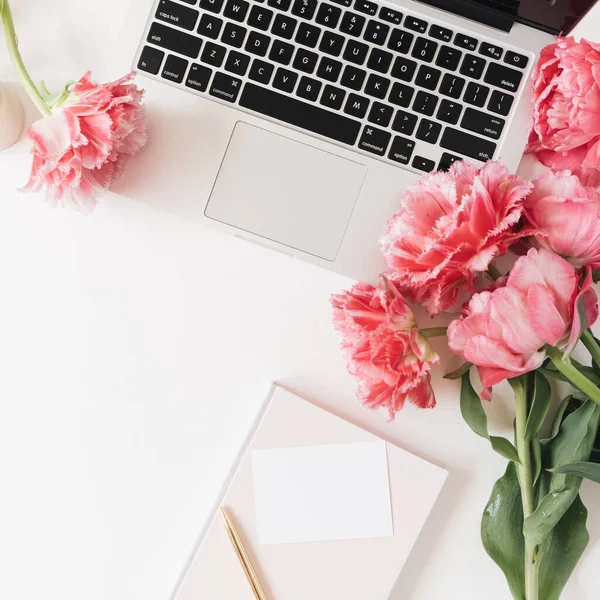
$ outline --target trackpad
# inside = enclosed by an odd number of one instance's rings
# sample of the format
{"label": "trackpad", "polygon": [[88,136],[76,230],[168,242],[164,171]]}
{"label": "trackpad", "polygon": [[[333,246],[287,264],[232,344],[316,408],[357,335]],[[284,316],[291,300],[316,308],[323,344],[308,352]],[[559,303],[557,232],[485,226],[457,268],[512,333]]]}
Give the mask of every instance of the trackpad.
{"label": "trackpad", "polygon": [[268,239],[331,261],[335,259],[367,171],[366,166],[242,122],[237,122],[210,197],[205,213],[208,217]]}

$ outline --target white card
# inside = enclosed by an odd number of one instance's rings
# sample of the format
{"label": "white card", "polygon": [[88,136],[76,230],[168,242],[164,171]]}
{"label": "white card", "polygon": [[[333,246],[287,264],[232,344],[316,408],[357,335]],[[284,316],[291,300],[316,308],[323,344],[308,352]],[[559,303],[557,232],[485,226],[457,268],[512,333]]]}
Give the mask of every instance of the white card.
{"label": "white card", "polygon": [[296,447],[252,451],[252,457],[257,532],[259,544],[273,544],[384,537],[393,536],[389,481],[386,446],[384,441],[366,442]]}

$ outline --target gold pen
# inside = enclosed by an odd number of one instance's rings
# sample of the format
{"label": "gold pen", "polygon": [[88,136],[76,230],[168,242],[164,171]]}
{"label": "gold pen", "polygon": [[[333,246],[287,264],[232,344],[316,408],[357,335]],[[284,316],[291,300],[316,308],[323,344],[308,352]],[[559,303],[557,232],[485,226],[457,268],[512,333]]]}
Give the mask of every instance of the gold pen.
{"label": "gold pen", "polygon": [[248,555],[243,545],[238,532],[230,516],[224,507],[220,507],[220,511],[223,518],[226,530],[239,561],[245,573],[256,600],[267,600],[266,595],[259,581],[255,571],[251,563]]}

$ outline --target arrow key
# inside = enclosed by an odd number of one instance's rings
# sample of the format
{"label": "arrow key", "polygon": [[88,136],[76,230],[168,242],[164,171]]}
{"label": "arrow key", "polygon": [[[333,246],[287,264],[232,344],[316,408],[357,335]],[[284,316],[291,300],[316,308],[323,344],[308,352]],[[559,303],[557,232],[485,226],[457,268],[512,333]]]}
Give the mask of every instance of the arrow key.
{"label": "arrow key", "polygon": [[383,127],[387,127],[391,120],[394,110],[391,106],[385,105],[378,102],[375,102],[372,107],[369,114],[368,119],[369,122],[379,125]]}

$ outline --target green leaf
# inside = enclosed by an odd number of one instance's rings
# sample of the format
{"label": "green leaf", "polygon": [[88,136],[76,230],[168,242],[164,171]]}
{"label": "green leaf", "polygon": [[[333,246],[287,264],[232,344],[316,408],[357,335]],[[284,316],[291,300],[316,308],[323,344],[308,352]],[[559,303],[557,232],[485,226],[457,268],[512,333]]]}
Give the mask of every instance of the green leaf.
{"label": "green leaf", "polygon": [[[555,468],[569,463],[586,461],[590,456],[600,421],[600,406],[591,400],[587,400],[581,407],[566,417],[560,426],[559,432],[549,445],[545,459],[549,468]],[[581,478],[573,475],[561,473],[552,473],[549,483],[548,492],[541,500],[534,513],[525,520],[523,530],[524,535],[536,545],[540,545],[567,511],[577,496],[581,483]]]}
{"label": "green leaf", "polygon": [[559,600],[562,591],[589,541],[589,536],[586,526],[588,512],[578,494],[567,511],[547,537],[540,550],[539,591],[539,600]]}
{"label": "green leaf", "polygon": [[460,403],[461,413],[464,419],[471,429],[478,435],[489,440],[494,450],[509,460],[519,462],[517,451],[511,442],[502,437],[494,436],[489,435],[487,423],[487,418],[479,396],[475,391],[471,383],[468,370],[462,377],[462,381],[460,397]]}
{"label": "green leaf", "polygon": [[546,417],[550,405],[551,395],[551,390],[549,382],[544,375],[536,371],[535,373],[533,398],[527,420],[524,436],[526,440],[530,441],[537,435]]}
{"label": "green leaf", "polygon": [[600,464],[592,462],[581,462],[577,463],[572,463],[563,465],[550,469],[551,472],[568,474],[583,478],[588,479],[597,483],[600,483]]}
{"label": "green leaf", "polygon": [[600,281],[600,270],[596,270],[592,271],[592,278],[594,283],[598,283],[596,282]]}
{"label": "green leaf", "polygon": [[503,572],[505,576],[514,599],[519,600],[525,600],[524,577],[524,538],[522,534],[523,516],[520,488],[514,463],[510,462],[507,467],[505,474],[495,484],[489,501],[484,511],[481,526],[481,534],[483,545],[487,553]]}
{"label": "green leaf", "polygon": [[531,441],[532,454],[534,470],[533,473],[533,484],[535,488],[535,486],[541,473],[542,469],[542,457],[541,444],[539,439],[536,435]]}
{"label": "green leaf", "polygon": [[550,442],[557,436],[565,414],[570,407],[571,403],[574,403],[577,399],[572,395],[567,395],[561,402],[557,410],[553,424],[551,433],[549,438],[541,440],[542,446]]}
{"label": "green leaf", "polygon": [[600,385],[600,375],[597,370],[592,367],[586,366],[580,366],[576,368],[583,374],[583,375],[589,379],[596,385]]}
{"label": "green leaf", "polygon": [[557,370],[544,367],[541,367],[537,370],[547,377],[555,379],[561,381],[568,382],[569,380]]}
{"label": "green leaf", "polygon": [[461,378],[465,373],[469,371],[473,364],[469,362],[464,362],[460,367],[455,370],[444,375],[444,378],[450,380],[457,380]]}

